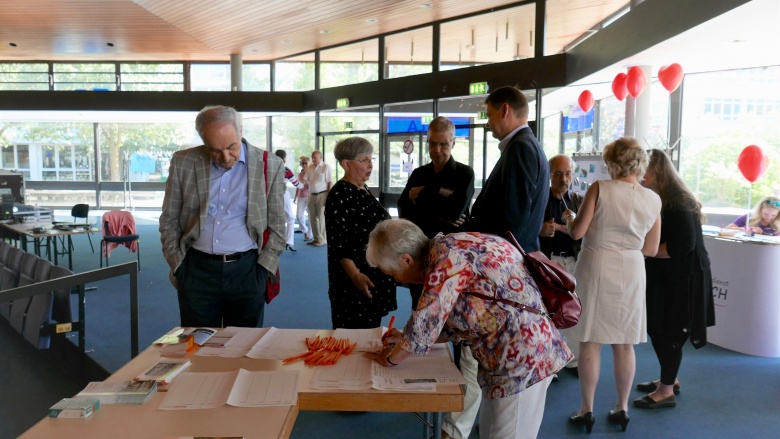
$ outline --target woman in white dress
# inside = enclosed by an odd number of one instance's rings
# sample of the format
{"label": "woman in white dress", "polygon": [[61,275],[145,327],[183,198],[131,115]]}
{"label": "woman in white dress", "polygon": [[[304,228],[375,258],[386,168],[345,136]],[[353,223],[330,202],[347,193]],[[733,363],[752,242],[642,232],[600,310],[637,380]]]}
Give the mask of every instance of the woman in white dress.
{"label": "woman in white dress", "polygon": [[582,247],[574,272],[578,282],[577,289],[583,308],[579,323],[569,331],[567,337],[580,343],[580,353],[578,366],[581,391],[581,408],[570,416],[570,421],[576,425],[584,426],[589,433],[595,421],[593,414],[594,396],[599,377],[601,345],[608,344],[612,346],[618,400],[607,416],[609,423],[620,425],[625,432],[629,419],[627,412],[628,400],[635,372],[634,344],[646,342],[646,313],[644,256],[655,256],[659,247],[661,201],[657,194],[641,186],[640,182],[648,164],[647,154],[634,138],[623,137],[604,147],[603,157],[612,180],[597,181],[587,191],[578,215],[568,210],[562,215],[573,240],[583,238]]}

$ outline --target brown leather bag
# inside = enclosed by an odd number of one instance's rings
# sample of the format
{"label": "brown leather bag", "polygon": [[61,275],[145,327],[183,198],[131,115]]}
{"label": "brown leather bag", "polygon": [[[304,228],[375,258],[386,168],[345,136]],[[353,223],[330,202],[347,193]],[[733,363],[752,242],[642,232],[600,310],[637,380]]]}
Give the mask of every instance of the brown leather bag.
{"label": "brown leather bag", "polygon": [[557,329],[565,329],[577,325],[582,309],[580,300],[575,291],[576,285],[576,279],[560,263],[550,260],[540,251],[529,253],[524,251],[511,232],[507,231],[508,238],[518,249],[524,259],[528,271],[534,279],[541,294],[542,300],[547,310],[547,314]]}

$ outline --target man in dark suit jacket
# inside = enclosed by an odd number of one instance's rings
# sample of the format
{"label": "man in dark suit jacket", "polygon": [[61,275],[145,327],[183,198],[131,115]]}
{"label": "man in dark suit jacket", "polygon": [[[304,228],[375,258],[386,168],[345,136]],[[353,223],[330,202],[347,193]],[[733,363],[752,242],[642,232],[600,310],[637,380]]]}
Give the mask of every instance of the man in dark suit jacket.
{"label": "man in dark suit jacket", "polygon": [[[428,238],[432,238],[439,233],[449,234],[459,231],[461,215],[468,215],[469,208],[474,191],[474,172],[472,168],[456,161],[451,155],[455,140],[455,125],[444,116],[438,116],[431,121],[428,128],[428,145],[431,162],[414,170],[411,175],[398,201],[399,216],[409,220],[419,226]],[[422,284],[409,284],[413,310],[417,309],[417,303],[422,293]]]}
{"label": "man in dark suit jacket", "polygon": [[527,124],[528,114],[528,102],[523,93],[513,87],[501,87],[490,94],[486,100],[488,125],[496,139],[500,140],[499,146],[501,155],[475,202],[472,209],[472,216],[467,225],[467,230],[494,234],[506,238],[506,231],[511,231],[524,249],[530,252],[540,250],[538,234],[542,227],[549,194],[549,172],[547,160],[540,144]]}
{"label": "man in dark suit jacket", "polygon": [[[527,121],[529,108],[527,98],[515,87],[501,87],[492,92],[485,101],[488,119],[488,127],[499,142],[501,155],[475,202],[472,208],[471,216],[465,225],[466,230],[507,237],[506,232],[511,231],[523,248],[529,252],[540,250],[538,234],[542,227],[549,194],[549,170],[547,160],[541,146],[529,127]],[[450,437],[468,437],[472,428],[480,402],[479,386],[476,382],[477,363],[467,346],[461,346],[459,366],[467,381],[463,412],[448,413],[443,422],[443,431]],[[518,403],[521,408],[517,409],[522,415],[507,421],[517,423],[530,431],[538,432],[546,396],[544,391],[545,398],[528,398]],[[534,386],[547,386],[552,378],[548,378]]]}

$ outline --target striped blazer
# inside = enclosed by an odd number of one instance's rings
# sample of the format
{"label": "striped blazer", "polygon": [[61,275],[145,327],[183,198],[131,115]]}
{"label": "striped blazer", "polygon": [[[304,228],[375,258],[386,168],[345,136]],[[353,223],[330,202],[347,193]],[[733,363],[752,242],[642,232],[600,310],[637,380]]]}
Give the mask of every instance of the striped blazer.
{"label": "striped blazer", "polygon": [[[173,273],[182,262],[187,251],[198,238],[208,210],[211,161],[205,146],[196,147],[176,152],[172,157],[166,187],[159,227],[161,238],[163,254]],[[247,227],[250,237],[258,244],[258,262],[273,275],[278,267],[278,258],[285,247],[285,223],[283,195],[285,189],[284,174],[284,164],[275,154],[268,154],[267,180],[269,187],[267,198],[263,172],[264,166],[262,150],[249,144],[246,140],[242,139],[247,146],[246,158],[248,190]],[[270,229],[267,246],[263,248],[263,233],[266,228]]]}

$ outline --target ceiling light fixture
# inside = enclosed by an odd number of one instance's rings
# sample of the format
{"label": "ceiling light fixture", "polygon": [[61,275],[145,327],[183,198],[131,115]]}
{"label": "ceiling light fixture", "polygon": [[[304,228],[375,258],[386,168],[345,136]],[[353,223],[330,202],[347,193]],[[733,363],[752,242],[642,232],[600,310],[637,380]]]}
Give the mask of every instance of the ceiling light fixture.
{"label": "ceiling light fixture", "polygon": [[288,40],[287,41],[286,39],[281,41],[281,44],[287,45],[292,44],[292,41]]}
{"label": "ceiling light fixture", "polygon": [[366,22],[371,23],[376,23],[378,20],[375,18],[370,18],[366,20]]}
{"label": "ceiling light fixture", "polygon": [[17,44],[12,42],[8,44],[13,47],[17,47]]}
{"label": "ceiling light fixture", "polygon": [[327,29],[323,29],[319,31],[319,33],[324,35],[331,34],[331,31]]}
{"label": "ceiling light fixture", "polygon": [[432,8],[433,6],[433,4],[431,3],[423,3],[425,4],[421,4],[420,7],[425,8]]}
{"label": "ceiling light fixture", "polygon": [[112,47],[114,47],[114,44],[110,42],[109,43],[108,41],[107,46]]}

